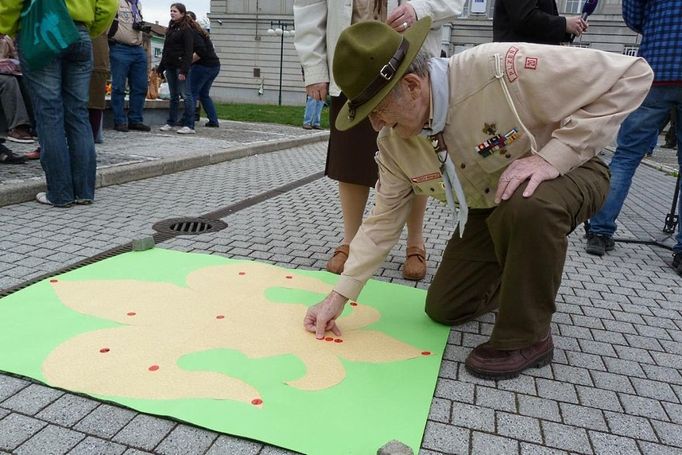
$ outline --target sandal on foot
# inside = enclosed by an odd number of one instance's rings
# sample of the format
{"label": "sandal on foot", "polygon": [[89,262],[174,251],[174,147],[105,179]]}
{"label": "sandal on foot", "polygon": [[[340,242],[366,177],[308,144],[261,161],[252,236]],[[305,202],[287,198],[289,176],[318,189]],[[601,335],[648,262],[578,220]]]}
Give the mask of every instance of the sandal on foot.
{"label": "sandal on foot", "polygon": [[417,247],[407,247],[406,254],[406,259],[403,268],[403,276],[405,279],[418,281],[424,278],[426,274],[426,254],[425,249]]}
{"label": "sandal on foot", "polygon": [[326,266],[327,271],[337,274],[341,274],[343,272],[345,263],[348,258],[349,254],[349,245],[343,244],[336,248],[332,256],[328,262]]}

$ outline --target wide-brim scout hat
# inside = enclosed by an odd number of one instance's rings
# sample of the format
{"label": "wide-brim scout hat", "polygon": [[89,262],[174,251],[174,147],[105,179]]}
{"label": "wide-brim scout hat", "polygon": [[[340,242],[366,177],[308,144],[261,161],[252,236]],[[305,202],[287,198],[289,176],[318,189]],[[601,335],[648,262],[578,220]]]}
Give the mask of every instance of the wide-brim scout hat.
{"label": "wide-brim scout hat", "polygon": [[370,113],[386,96],[404,74],[420,49],[431,28],[431,18],[427,16],[416,22],[405,33],[399,33],[386,24],[375,21],[361,22],[346,28],[341,34],[337,43],[333,63],[334,79],[348,100],[339,112],[335,125],[338,130],[347,130],[365,119]]}

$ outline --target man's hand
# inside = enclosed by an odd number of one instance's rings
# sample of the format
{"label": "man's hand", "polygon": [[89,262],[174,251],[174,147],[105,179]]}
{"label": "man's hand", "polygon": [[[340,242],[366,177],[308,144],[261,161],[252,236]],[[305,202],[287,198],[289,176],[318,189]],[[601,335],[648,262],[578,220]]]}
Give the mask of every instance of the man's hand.
{"label": "man's hand", "polygon": [[306,91],[307,95],[319,101],[325,101],[328,93],[328,83],[326,82],[319,83],[313,84],[306,86]]}
{"label": "man's hand", "polygon": [[402,33],[417,21],[416,13],[412,5],[408,1],[392,11],[389,17],[387,18],[386,23],[399,33]]}
{"label": "man's hand", "polygon": [[577,37],[581,36],[588,28],[588,23],[579,16],[573,16],[571,17],[566,17],[566,32],[573,35]]}
{"label": "man's hand", "polygon": [[304,326],[307,331],[315,333],[316,339],[322,339],[327,331],[331,331],[336,335],[340,337],[341,333],[335,321],[342,312],[347,299],[333,290],[323,301],[309,308],[306,313],[304,320]]}
{"label": "man's hand", "polygon": [[554,179],[560,175],[558,170],[537,154],[532,156],[516,160],[509,165],[500,177],[494,203],[498,204],[502,201],[508,200],[513,194],[520,184],[529,179],[529,182],[523,194],[524,197],[530,197],[541,182]]}
{"label": "man's hand", "polygon": [[178,80],[183,81],[187,80],[186,79],[186,76],[184,74],[180,73],[179,75],[178,73]]}

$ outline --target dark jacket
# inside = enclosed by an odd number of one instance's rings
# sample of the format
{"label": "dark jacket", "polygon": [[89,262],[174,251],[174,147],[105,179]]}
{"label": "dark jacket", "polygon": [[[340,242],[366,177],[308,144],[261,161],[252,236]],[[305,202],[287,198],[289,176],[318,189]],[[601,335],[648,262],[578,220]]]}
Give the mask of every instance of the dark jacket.
{"label": "dark jacket", "polygon": [[495,0],[493,23],[493,41],[500,42],[528,42],[542,44],[558,44],[569,40],[570,36],[566,32],[566,17],[559,16],[555,0]]}
{"label": "dark jacket", "polygon": [[191,66],[194,47],[193,30],[188,26],[179,26],[172,22],[169,27],[166,35],[162,54],[162,58],[157,71],[161,73],[166,69],[179,69],[181,74],[187,75]]}
{"label": "dark jacket", "polygon": [[214,47],[209,37],[196,30],[193,30],[194,44],[194,51],[200,58],[193,64],[205,66],[216,66],[220,65],[220,61],[214,49]]}

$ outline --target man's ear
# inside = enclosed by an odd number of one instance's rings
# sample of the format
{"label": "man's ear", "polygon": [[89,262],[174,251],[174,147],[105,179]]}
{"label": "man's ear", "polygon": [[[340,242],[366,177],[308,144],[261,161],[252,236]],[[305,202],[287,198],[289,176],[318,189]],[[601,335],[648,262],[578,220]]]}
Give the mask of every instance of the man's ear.
{"label": "man's ear", "polygon": [[404,86],[412,99],[416,99],[420,96],[423,86],[424,81],[415,73],[410,73],[402,77]]}

